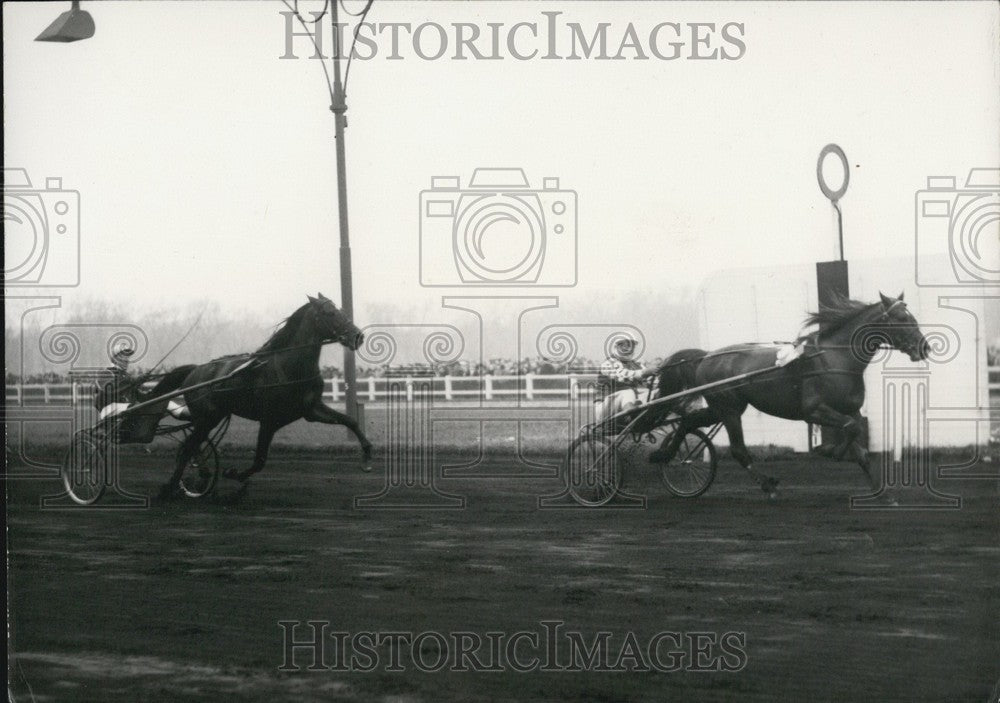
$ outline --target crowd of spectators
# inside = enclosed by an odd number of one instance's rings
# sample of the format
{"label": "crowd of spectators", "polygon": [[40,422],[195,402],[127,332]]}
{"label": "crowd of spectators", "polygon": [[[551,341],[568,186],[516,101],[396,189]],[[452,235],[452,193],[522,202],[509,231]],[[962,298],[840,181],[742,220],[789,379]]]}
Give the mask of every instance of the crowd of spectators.
{"label": "crowd of spectators", "polygon": [[[359,367],[358,374],[361,378],[375,377],[412,376],[416,377],[439,376],[461,377],[535,375],[588,374],[597,373],[602,362],[587,358],[578,358],[569,363],[558,362],[543,358],[525,358],[521,360],[497,357],[484,362],[474,362],[462,360],[438,364],[423,363],[384,365],[373,367]],[[342,372],[339,367],[327,366],[322,369],[325,378],[342,378]],[[662,360],[658,358],[646,362],[652,364],[658,364]]]}
{"label": "crowd of spectators", "polygon": [[[591,374],[597,372],[601,362],[593,359],[575,359],[569,364],[556,362],[543,358],[525,358],[519,361],[511,358],[492,358],[485,362],[474,362],[462,360],[439,364],[421,363],[358,367],[358,374],[360,378],[411,376],[448,376],[459,377],[524,375],[530,373],[536,375],[571,374]],[[23,380],[25,385],[69,383],[68,377],[52,372],[27,375]],[[1000,367],[1000,346],[992,346],[987,349],[989,367]],[[338,366],[328,365],[321,368],[324,378],[342,378],[343,372]],[[6,372],[6,385],[15,385],[22,382],[20,375]],[[645,360],[647,364],[659,364],[661,358]]]}
{"label": "crowd of spectators", "polygon": [[[475,362],[464,360],[435,364],[424,362],[420,363],[384,365],[358,368],[358,375],[362,378],[374,377],[413,376],[417,377],[440,376],[465,377],[488,376],[511,376],[528,374],[545,375],[575,373],[594,373],[597,369],[600,363],[587,359],[578,359],[569,364],[553,362],[542,358],[526,358],[519,361],[511,358],[492,358],[485,362]],[[333,366],[325,366],[322,371],[325,378],[342,378],[341,368]]]}
{"label": "crowd of spectators", "polygon": [[[544,375],[578,373],[596,373],[601,362],[588,359],[577,359],[569,364],[553,362],[542,358],[516,360],[508,358],[492,358],[485,362],[474,362],[462,360],[439,364],[417,363],[358,367],[358,376],[362,378],[404,376],[455,376],[463,377],[486,376],[510,376],[529,374]],[[69,383],[69,377],[50,372],[25,376],[24,383],[29,385]],[[326,364],[321,371],[324,378],[343,378],[341,367]],[[7,372],[5,382],[9,385],[18,384],[21,380],[19,375]],[[141,373],[142,368],[135,368],[132,372]]]}
{"label": "crowd of spectators", "polygon": [[[51,371],[49,372],[28,375],[24,378],[23,383],[27,385],[58,384],[67,383],[69,379],[65,376]],[[22,382],[21,377],[19,375],[8,372],[5,375],[6,385],[15,385]]]}

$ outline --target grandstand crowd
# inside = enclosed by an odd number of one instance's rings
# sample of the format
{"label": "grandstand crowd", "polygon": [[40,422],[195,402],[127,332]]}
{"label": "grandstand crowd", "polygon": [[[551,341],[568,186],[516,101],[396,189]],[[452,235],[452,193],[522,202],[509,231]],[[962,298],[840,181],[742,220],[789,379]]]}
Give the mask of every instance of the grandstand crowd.
{"label": "grandstand crowd", "polygon": [[[474,362],[462,360],[439,364],[421,363],[358,367],[358,374],[360,378],[404,376],[424,377],[431,376],[471,377],[482,376],[512,376],[529,374],[540,375],[569,374],[592,374],[597,372],[601,362],[593,359],[578,358],[569,363],[561,363],[543,358],[525,358],[521,360],[506,358],[494,358],[484,362]],[[69,377],[51,372],[27,375],[23,381],[26,385],[58,384],[69,383]],[[1000,367],[1000,345],[987,348],[989,367]],[[342,369],[333,365],[323,366],[322,373],[325,378],[343,378]],[[21,376],[7,371],[6,385],[15,385],[21,383]],[[657,364],[661,362],[661,358],[645,359],[646,364]],[[136,368],[134,372],[141,373],[144,369]]]}
{"label": "grandstand crowd", "polygon": [[[473,377],[478,376],[509,376],[530,374],[545,375],[577,373],[581,374],[596,373],[601,362],[588,359],[576,359],[569,364],[555,362],[542,358],[517,360],[508,358],[494,358],[484,362],[473,362],[466,360],[459,360],[447,363],[433,364],[425,362],[421,363],[366,366],[358,366],[358,376],[362,378],[376,377],[413,376],[421,377],[434,376]],[[27,375],[23,382],[30,385],[69,383],[68,377],[52,372]],[[329,379],[343,377],[342,369],[334,365],[327,365],[322,368],[323,377]],[[20,382],[20,376],[7,372],[6,383],[11,386]],[[131,371],[141,374],[144,369],[135,366]],[[658,363],[661,359],[655,359],[652,363]]]}

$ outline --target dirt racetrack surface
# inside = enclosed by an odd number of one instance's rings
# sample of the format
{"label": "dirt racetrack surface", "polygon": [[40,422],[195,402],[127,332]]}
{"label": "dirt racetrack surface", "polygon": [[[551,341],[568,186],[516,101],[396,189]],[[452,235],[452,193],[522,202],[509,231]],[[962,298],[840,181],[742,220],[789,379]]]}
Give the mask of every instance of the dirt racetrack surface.
{"label": "dirt racetrack surface", "polygon": [[[672,499],[649,469],[629,475],[629,490],[649,496],[645,509],[539,509],[538,497],[560,492],[558,479],[504,478],[443,480],[441,490],[466,498],[464,509],[357,509],[353,498],[380,491],[384,473],[361,474],[351,460],[301,457],[278,451],[239,502],[180,500],[139,510],[41,510],[39,497],[60,491],[56,480],[8,482],[13,699],[42,701],[323,700],[422,702],[498,700],[621,701],[986,701],[1000,673],[1000,528],[996,480],[952,480],[942,489],[963,496],[961,509],[932,511],[850,510],[848,496],[866,492],[856,467],[804,457],[760,465],[782,479],[782,494],[769,501],[730,460],[723,460],[715,486],[697,500]],[[459,632],[545,633],[543,622],[556,621],[589,639],[606,630],[613,663],[631,632],[643,648],[659,632],[680,635],[678,671],[493,671],[421,671],[403,655],[402,672],[388,670],[389,645],[375,647],[378,663],[373,671],[308,670],[309,652],[296,652],[299,671],[280,671],[286,649],[280,621],[329,621],[331,631],[388,633]],[[745,659],[728,657],[729,671],[692,671],[691,633],[743,633]],[[151,496],[166,475],[166,457],[137,455],[124,459],[124,486]],[[478,468],[502,475],[508,466],[500,458]],[[707,651],[700,661],[710,670],[718,652]],[[421,649],[440,650],[437,639],[427,638]]]}

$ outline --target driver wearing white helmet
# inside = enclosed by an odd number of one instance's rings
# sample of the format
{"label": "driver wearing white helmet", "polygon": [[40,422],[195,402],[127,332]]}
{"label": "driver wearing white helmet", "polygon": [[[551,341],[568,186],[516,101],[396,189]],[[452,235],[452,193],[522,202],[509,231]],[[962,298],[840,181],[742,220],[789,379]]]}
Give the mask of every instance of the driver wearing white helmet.
{"label": "driver wearing white helmet", "polygon": [[648,398],[649,393],[645,391],[641,392],[637,387],[646,379],[657,374],[657,367],[646,367],[634,358],[637,342],[631,335],[624,334],[614,342],[610,355],[601,365],[597,381],[595,400],[595,417],[598,422],[605,418],[639,404]]}

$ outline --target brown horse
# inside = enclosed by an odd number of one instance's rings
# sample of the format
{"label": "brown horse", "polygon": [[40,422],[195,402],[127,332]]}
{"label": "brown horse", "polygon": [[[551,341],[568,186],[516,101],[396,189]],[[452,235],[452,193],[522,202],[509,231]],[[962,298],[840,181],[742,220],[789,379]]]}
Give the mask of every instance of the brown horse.
{"label": "brown horse", "polygon": [[880,302],[869,304],[841,298],[807,317],[807,323],[819,325],[819,330],[796,340],[806,345],[803,356],[784,367],[777,367],[777,348],[772,345],[734,345],[710,353],[699,349],[681,350],[664,361],[659,376],[659,394],[663,396],[760,369],[775,368],[774,373],[766,373],[733,386],[721,386],[703,394],[708,407],[682,414],[681,428],[649,457],[654,464],[671,460],[686,430],[722,422],[729,436],[732,454],[764,491],[773,496],[778,480],[756,472],[744,441],[741,417],[748,405],[770,415],[791,420],[800,420],[841,430],[843,439],[836,445],[821,445],[816,452],[841,459],[849,452],[872,483],[867,450],[857,441],[862,431],[860,411],[865,395],[863,372],[881,346],[889,346],[908,354],[912,361],[926,360],[931,348],[904,302],[902,293],[896,299],[880,294]]}
{"label": "brown horse", "polygon": [[[324,384],[319,365],[320,353],[324,344],[337,342],[356,350],[363,342],[363,334],[328,298],[319,294],[294,312],[255,353],[223,357],[203,364],[178,367],[165,376],[144,399],[228,376],[252,359],[256,361],[229,379],[183,394],[193,428],[178,453],[175,471],[159,493],[162,500],[178,495],[180,478],[187,463],[215,428],[232,414],[260,423],[253,465],[241,473],[230,471],[225,475],[244,484],[264,466],[272,439],[279,429],[299,419],[344,426],[356,436],[363,450],[364,470],[370,470],[372,447],[361,428],[353,418],[326,405],[322,399]],[[149,422],[157,422],[162,413],[150,413]]]}

